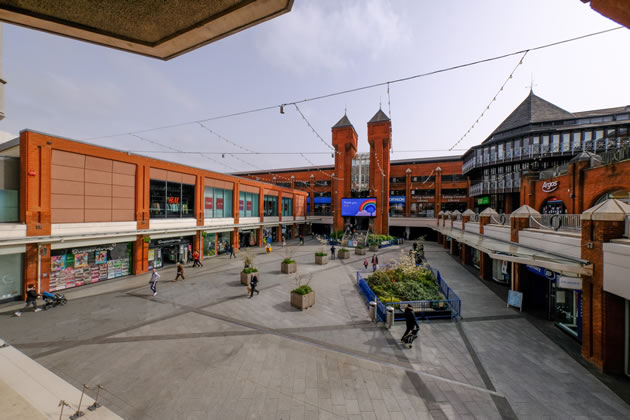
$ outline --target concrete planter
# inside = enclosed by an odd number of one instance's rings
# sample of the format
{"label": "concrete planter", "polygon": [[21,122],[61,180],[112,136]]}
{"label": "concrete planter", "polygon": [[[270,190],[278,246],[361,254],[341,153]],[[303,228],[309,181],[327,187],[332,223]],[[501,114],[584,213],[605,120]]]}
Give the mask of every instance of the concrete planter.
{"label": "concrete planter", "polygon": [[338,258],[341,259],[348,259],[350,256],[350,252],[348,251],[339,251],[337,255]]}
{"label": "concrete planter", "polygon": [[328,263],[328,259],[329,260],[327,255],[325,256],[317,256],[316,254],[315,259],[315,263],[319,265],[325,265]]}
{"label": "concrete planter", "polygon": [[379,248],[378,245],[370,245],[369,247],[369,251],[374,252],[378,251]]}
{"label": "concrete planter", "polygon": [[366,255],[366,251],[365,248],[355,248],[355,255]]}
{"label": "concrete planter", "polygon": [[315,304],[315,291],[312,292],[305,295],[300,295],[296,293],[291,292],[291,305],[296,308],[302,310],[307,309]]}
{"label": "concrete planter", "polygon": [[241,279],[241,284],[249,286],[250,284],[251,278],[254,273],[247,274],[247,273],[242,272],[240,273]]}
{"label": "concrete planter", "polygon": [[297,268],[296,267],[296,263],[287,264],[283,263],[281,263],[281,272],[287,274],[295,273]]}

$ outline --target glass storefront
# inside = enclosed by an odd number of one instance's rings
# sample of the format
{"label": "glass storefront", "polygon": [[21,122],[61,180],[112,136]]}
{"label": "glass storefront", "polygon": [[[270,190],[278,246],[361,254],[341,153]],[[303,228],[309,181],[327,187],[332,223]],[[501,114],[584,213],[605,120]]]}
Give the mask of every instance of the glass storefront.
{"label": "glass storefront", "polygon": [[469,247],[471,254],[472,265],[476,268],[480,270],[480,266],[481,252],[475,248]]}
{"label": "glass storefront", "polygon": [[561,199],[554,197],[550,197],[552,198],[547,199],[543,205],[541,211],[542,214],[566,214],[566,207]]}
{"label": "glass storefront", "polygon": [[265,227],[267,228],[263,228],[263,238],[265,239],[266,243],[272,243],[278,241],[278,240],[275,227]]}
{"label": "glass storefront", "polygon": [[0,157],[0,223],[19,222],[19,184],[20,180],[19,169],[19,158],[4,157]]}
{"label": "glass storefront", "polygon": [[120,243],[89,247],[77,248],[51,251],[50,292],[84,285],[131,274],[132,270],[132,253],[133,243]]}
{"label": "glass storefront", "polygon": [[0,255],[0,302],[8,300],[13,300],[22,295],[23,286],[22,283],[22,271],[23,254],[21,253],[14,254]]}
{"label": "glass storefront", "polygon": [[427,217],[431,218],[434,217],[434,203],[430,203],[412,202],[410,205],[410,217]]}
{"label": "glass storefront", "polygon": [[204,257],[210,257],[216,255],[216,247],[217,233],[205,233],[204,231],[205,235],[202,234],[203,240],[203,251],[202,253]]}
{"label": "glass storefront", "polygon": [[511,262],[492,259],[492,279],[497,282],[507,284],[510,280],[511,266]]}
{"label": "glass storefront", "polygon": [[233,191],[228,189],[208,187],[205,187],[204,194],[204,214],[205,218],[233,218]]}
{"label": "glass storefront", "polygon": [[252,247],[257,245],[256,240],[257,242],[257,237],[258,229],[254,230],[245,230],[239,231],[239,247],[241,248]]}
{"label": "glass storefront", "polygon": [[177,218],[194,217],[195,195],[195,186],[193,185],[150,179],[150,214],[152,218]]}
{"label": "glass storefront", "polygon": [[574,289],[574,287],[581,287],[581,279],[577,278],[572,278],[556,275],[556,280],[552,284],[552,318],[556,325],[564,331],[581,341],[581,314],[582,310],[581,305],[581,290]]}
{"label": "glass storefront", "polygon": [[160,268],[166,265],[176,264],[177,262],[181,262],[185,263],[192,259],[192,249],[193,237],[180,237],[178,238],[172,238],[152,240],[149,245],[148,262],[149,270],[156,268]]}
{"label": "glass storefront", "polygon": [[276,196],[264,195],[264,216],[278,216],[278,197]]}
{"label": "glass storefront", "polygon": [[282,198],[282,216],[293,216],[293,199],[291,198]]}
{"label": "glass storefront", "polygon": [[259,217],[259,193],[243,192],[239,192],[239,217]]}

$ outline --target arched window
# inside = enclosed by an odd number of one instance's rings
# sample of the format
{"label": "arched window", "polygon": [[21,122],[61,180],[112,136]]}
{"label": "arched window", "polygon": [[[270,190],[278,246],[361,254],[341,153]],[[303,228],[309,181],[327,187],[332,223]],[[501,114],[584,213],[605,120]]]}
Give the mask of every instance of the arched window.
{"label": "arched window", "polygon": [[543,204],[541,208],[541,214],[566,214],[566,208],[562,200],[558,198],[554,197],[549,197]]}
{"label": "arched window", "polygon": [[612,191],[604,194],[599,197],[596,202],[595,205],[599,204],[609,199],[617,199],[623,201],[628,204],[630,204],[630,191],[621,189],[619,190]]}

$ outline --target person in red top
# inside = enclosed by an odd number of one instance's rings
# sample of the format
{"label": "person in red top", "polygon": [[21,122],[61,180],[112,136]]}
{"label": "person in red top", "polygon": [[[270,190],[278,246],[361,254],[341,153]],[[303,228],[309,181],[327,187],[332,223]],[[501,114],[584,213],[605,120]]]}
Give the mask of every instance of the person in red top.
{"label": "person in red top", "polygon": [[194,251],[193,254],[193,267],[203,267],[203,265],[200,261],[200,255],[198,251]]}

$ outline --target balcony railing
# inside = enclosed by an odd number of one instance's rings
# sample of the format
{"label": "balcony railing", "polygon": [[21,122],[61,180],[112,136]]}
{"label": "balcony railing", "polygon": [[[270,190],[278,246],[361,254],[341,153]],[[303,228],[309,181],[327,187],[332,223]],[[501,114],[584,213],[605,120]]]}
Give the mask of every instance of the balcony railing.
{"label": "balcony railing", "polygon": [[580,232],[581,230],[581,214],[543,214],[538,216],[530,216],[529,225],[530,228],[559,231]]}

